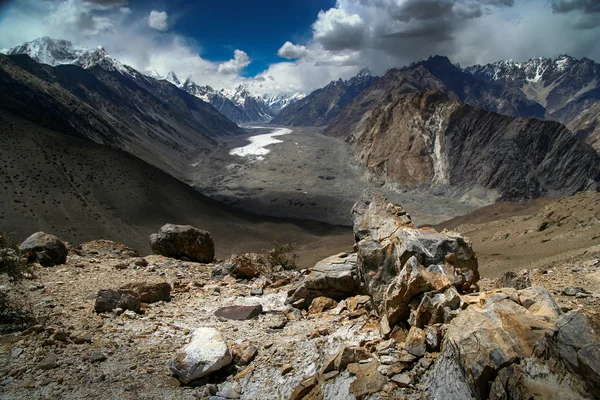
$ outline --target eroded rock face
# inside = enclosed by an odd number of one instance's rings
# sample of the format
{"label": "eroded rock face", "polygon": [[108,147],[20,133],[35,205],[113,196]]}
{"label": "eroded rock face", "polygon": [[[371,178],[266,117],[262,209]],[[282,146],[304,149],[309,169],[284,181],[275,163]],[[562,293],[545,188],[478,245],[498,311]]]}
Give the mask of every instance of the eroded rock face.
{"label": "eroded rock face", "polygon": [[326,297],[339,301],[358,294],[366,294],[365,288],[359,278],[357,271],[356,262],[357,258],[356,254],[341,253],[337,255],[329,257],[317,263],[308,276],[302,281],[288,292],[286,303],[291,304],[299,308],[307,309],[315,298],[320,297]]}
{"label": "eroded rock face", "polygon": [[227,345],[222,336],[216,329],[207,327],[202,327],[196,329],[192,334],[192,341],[182,349],[170,363],[169,367],[173,374],[184,384],[188,384],[195,380],[206,376],[228,365],[232,362],[232,356]]}
{"label": "eroded rock face", "polygon": [[214,259],[214,244],[210,233],[189,225],[181,225],[165,224],[158,232],[150,236],[150,243],[153,253],[160,254],[169,257],[180,259],[186,259],[203,263],[211,263]]}
{"label": "eroded rock face", "polygon": [[390,203],[383,195],[366,190],[352,210],[353,224],[358,249],[357,270],[381,316],[382,332],[388,334],[396,323],[406,321],[410,315],[410,304],[414,301],[418,305],[422,294],[432,292],[429,297],[453,287],[460,292],[470,291],[479,279],[477,259],[469,240],[456,233],[441,233],[428,229],[417,229],[403,209]]}
{"label": "eroded rock face", "polygon": [[64,243],[56,236],[42,232],[36,232],[25,240],[19,247],[20,251],[25,254],[29,262],[39,261],[40,265],[48,267],[66,263],[68,251]]}

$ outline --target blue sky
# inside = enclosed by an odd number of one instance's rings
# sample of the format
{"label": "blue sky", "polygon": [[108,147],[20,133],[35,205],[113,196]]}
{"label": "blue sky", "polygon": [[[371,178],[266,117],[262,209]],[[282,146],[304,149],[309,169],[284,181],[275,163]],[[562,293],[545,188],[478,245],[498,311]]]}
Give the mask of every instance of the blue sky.
{"label": "blue sky", "polygon": [[[196,39],[201,49],[201,56],[211,60],[228,60],[235,49],[243,49],[253,61],[243,72],[243,76],[254,76],[267,68],[269,64],[281,61],[276,52],[283,44],[280,38],[287,38],[296,42],[309,40],[312,35],[311,25],[320,10],[326,10],[336,5],[334,0],[299,0],[291,1],[271,0],[261,2],[237,0],[233,1],[185,1],[164,3],[164,10],[177,17],[173,28],[182,34]],[[132,6],[137,4],[133,1]],[[143,4],[148,2],[138,2]]]}
{"label": "blue sky", "polygon": [[466,66],[508,59],[525,60],[535,57],[555,57],[562,53],[600,60],[600,2],[596,0],[248,0],[177,0],[165,1],[117,0],[30,0],[0,1],[0,49],[6,49],[42,36],[66,39],[87,47],[103,46],[111,55],[141,71],[153,71],[164,76],[172,70],[181,78],[191,77],[198,84],[208,84],[218,89],[231,89],[242,83],[255,94],[309,92],[339,78],[347,79],[366,66],[377,74],[436,54],[448,56],[453,62]]}

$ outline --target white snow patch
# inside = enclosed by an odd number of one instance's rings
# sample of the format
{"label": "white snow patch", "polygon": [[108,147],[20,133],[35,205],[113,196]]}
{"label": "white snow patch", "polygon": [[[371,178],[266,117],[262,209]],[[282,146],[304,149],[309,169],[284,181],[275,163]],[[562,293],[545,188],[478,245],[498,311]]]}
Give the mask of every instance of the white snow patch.
{"label": "white snow patch", "polygon": [[292,133],[292,130],[287,128],[279,128],[270,133],[253,136],[249,138],[250,143],[245,146],[232,149],[229,154],[232,155],[236,155],[241,157],[258,156],[263,156],[269,153],[271,151],[265,146],[283,142],[280,140],[274,138],[278,136],[286,135]]}

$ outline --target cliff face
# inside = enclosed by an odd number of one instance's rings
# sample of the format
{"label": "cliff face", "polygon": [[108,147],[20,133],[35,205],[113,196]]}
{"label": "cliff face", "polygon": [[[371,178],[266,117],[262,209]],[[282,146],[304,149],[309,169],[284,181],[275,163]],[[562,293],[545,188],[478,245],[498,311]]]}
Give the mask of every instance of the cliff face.
{"label": "cliff face", "polygon": [[580,190],[596,189],[600,180],[600,157],[592,148],[581,141],[560,123],[529,118],[515,118],[481,110],[449,99],[445,93],[428,92],[389,97],[351,128],[348,140],[355,145],[358,157],[379,180],[411,187],[423,185],[441,186],[457,191],[479,188],[496,191],[498,197],[505,200],[520,200],[552,195],[568,195]]}

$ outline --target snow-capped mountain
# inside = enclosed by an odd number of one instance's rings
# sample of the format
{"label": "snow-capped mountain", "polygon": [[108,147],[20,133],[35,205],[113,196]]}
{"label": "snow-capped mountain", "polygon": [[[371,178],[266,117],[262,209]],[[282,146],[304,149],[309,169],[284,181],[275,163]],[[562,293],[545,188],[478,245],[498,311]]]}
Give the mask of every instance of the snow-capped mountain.
{"label": "snow-capped mountain", "polygon": [[275,115],[276,114],[288,105],[293,104],[302,99],[306,97],[306,94],[297,92],[291,95],[281,94],[264,94],[261,96],[263,101],[267,106],[271,113]]}
{"label": "snow-capped mountain", "polygon": [[273,118],[273,114],[266,103],[261,97],[252,95],[245,86],[241,85],[232,90],[226,89],[216,90],[210,86],[202,86],[198,85],[189,77],[182,83],[174,72],[169,72],[164,79],[169,82],[188,93],[201,99],[211,104],[220,112],[232,121],[237,123],[258,122],[268,122]]}
{"label": "snow-capped mountain", "polygon": [[52,66],[63,65],[76,65],[85,69],[89,69],[98,66],[106,70],[115,71],[135,77],[142,75],[134,69],[122,63],[108,54],[102,46],[92,49],[79,46],[69,41],[60,39],[54,39],[47,37],[39,38],[8,50],[7,55],[25,54],[40,63]]}

